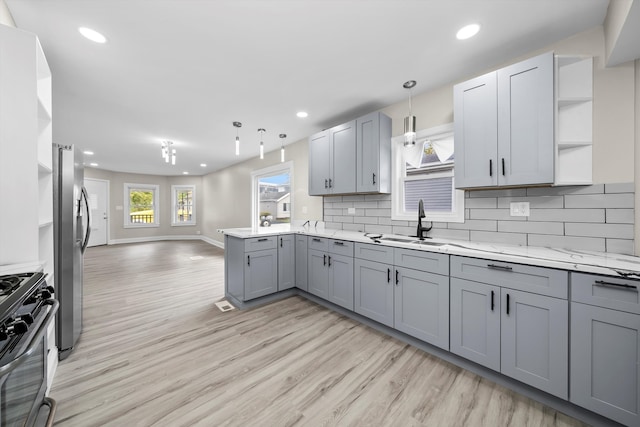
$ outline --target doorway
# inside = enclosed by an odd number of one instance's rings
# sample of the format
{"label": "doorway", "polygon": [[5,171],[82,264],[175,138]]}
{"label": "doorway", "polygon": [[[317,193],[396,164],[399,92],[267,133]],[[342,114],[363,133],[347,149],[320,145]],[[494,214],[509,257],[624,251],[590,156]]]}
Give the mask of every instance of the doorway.
{"label": "doorway", "polygon": [[104,245],[108,244],[108,222],[109,202],[108,198],[109,192],[109,181],[104,180],[85,178],[84,184],[88,194],[91,218],[91,232],[88,244],[89,247],[93,246]]}

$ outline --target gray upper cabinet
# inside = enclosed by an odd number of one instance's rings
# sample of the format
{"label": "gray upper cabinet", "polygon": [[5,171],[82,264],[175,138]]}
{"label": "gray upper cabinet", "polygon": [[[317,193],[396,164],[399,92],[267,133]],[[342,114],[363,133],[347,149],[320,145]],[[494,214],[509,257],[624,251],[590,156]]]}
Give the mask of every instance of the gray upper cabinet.
{"label": "gray upper cabinet", "polygon": [[455,171],[457,188],[550,184],[554,183],[554,160],[555,156],[554,133],[554,55],[549,52],[454,86],[454,139],[456,157]]}
{"label": "gray upper cabinet", "polygon": [[361,193],[390,193],[391,173],[391,119],[378,111],[367,115],[356,120],[356,171],[357,175],[356,184],[356,192]]}
{"label": "gray upper cabinet", "polygon": [[295,240],[295,249],[296,253],[295,258],[295,286],[305,291],[308,291],[308,270],[307,266],[308,258],[307,252],[308,238],[304,235],[296,235]]}
{"label": "gray upper cabinet", "polygon": [[352,121],[331,128],[313,135],[309,139],[309,195],[351,194],[360,192],[369,193],[373,192],[386,193],[390,192],[391,156],[391,119],[382,113],[376,112]]}
{"label": "gray upper cabinet", "polygon": [[278,237],[278,291],[289,289],[295,287],[296,276],[295,271],[296,264],[295,243],[294,235],[282,235]]}

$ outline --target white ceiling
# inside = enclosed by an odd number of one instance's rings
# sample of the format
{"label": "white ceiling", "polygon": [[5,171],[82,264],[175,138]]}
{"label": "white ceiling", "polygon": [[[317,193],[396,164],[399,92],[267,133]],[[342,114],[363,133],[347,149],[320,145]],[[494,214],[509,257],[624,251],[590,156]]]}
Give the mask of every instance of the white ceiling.
{"label": "white ceiling", "polygon": [[[603,23],[609,0],[159,0],[5,0],[18,27],[38,34],[53,74],[54,141],[96,152],[89,160],[108,170],[166,175],[205,174],[258,155],[259,128],[265,128],[264,141],[267,152],[280,147],[279,133],[287,133],[287,143],[299,141],[318,131],[403,100],[409,95],[401,83],[411,79],[418,81],[414,94],[474,75],[490,67]],[[178,153],[176,167],[162,163],[160,144],[163,139],[173,140]],[[478,37],[459,42],[454,35],[461,26],[474,22],[482,24]],[[109,40],[102,46],[82,38],[77,30],[82,25],[102,32]],[[241,121],[241,157],[234,156],[235,121]],[[294,114],[301,109],[309,112],[309,118],[300,119]]]}

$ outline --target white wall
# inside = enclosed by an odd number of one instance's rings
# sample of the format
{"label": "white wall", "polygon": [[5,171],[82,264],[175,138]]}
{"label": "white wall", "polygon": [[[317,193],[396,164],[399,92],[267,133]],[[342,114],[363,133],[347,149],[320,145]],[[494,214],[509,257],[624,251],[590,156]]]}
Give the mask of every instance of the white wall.
{"label": "white wall", "polygon": [[0,24],[6,25],[11,27],[15,27],[16,26],[14,21],[12,17],[4,0],[0,0]]}

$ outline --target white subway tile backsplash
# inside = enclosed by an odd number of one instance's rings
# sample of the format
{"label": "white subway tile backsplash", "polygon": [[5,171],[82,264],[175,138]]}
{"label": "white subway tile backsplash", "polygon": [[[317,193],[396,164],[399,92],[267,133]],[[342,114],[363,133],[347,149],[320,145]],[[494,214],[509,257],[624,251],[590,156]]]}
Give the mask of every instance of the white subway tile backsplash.
{"label": "white subway tile backsplash", "polygon": [[329,222],[325,221],[325,228],[327,229],[331,229],[342,230],[343,228],[343,223],[341,222]]}
{"label": "white subway tile backsplash", "polygon": [[449,223],[448,226],[449,229],[465,229],[469,230],[490,231],[498,231],[497,222],[496,220],[468,220],[463,223]]}
{"label": "white subway tile backsplash", "polygon": [[511,202],[530,202],[530,209],[541,208],[563,208],[564,200],[562,196],[542,196],[538,197],[498,197],[498,208],[509,208]]}
{"label": "white subway tile backsplash", "polygon": [[619,194],[609,194],[587,195],[565,195],[565,208],[634,208],[634,193],[621,193]]}
{"label": "white subway tile backsplash", "polygon": [[598,251],[604,252],[606,248],[605,239],[601,238],[580,237],[544,235],[528,234],[528,245],[533,246],[537,246],[559,248],[579,249],[583,250]]}
{"label": "white subway tile backsplash", "polygon": [[470,240],[473,242],[490,242],[510,244],[519,245],[527,245],[527,234],[515,233],[494,232],[480,231],[475,231],[471,230],[470,233]]}
{"label": "white subway tile backsplash", "polygon": [[[446,239],[465,240],[600,251],[629,254],[634,253],[634,183],[616,183],[585,186],[477,190],[465,191],[465,223],[435,222],[428,236]],[[391,195],[380,194],[346,196],[328,196],[324,198],[324,219],[328,228],[388,234],[414,235],[417,221],[391,220]],[[510,202],[530,202],[530,217],[514,217],[510,215]],[[348,214],[348,208],[355,208],[355,214]],[[428,221],[423,223],[428,226],[432,224]]]}
{"label": "white subway tile backsplash", "polygon": [[564,235],[564,223],[560,222],[544,222],[522,221],[498,221],[498,231],[508,233],[524,233],[545,234]]}
{"label": "white subway tile backsplash", "polygon": [[633,224],[605,224],[573,223],[565,223],[565,235],[570,236],[576,236],[597,237],[621,239],[633,239],[634,236],[633,231]]}
{"label": "white subway tile backsplash", "polygon": [[634,187],[634,183],[613,183],[611,184],[605,184],[605,193],[634,193],[635,189]]}
{"label": "white subway tile backsplash", "polygon": [[605,209],[531,209],[528,219],[530,221],[541,221],[564,222],[588,222],[605,223]]}
{"label": "white subway tile backsplash", "polygon": [[635,255],[634,252],[634,240],[618,239],[606,239],[606,250],[607,252],[623,254],[631,255]]}
{"label": "white subway tile backsplash", "polygon": [[635,220],[635,209],[606,209],[606,223],[615,223],[634,224]]}

